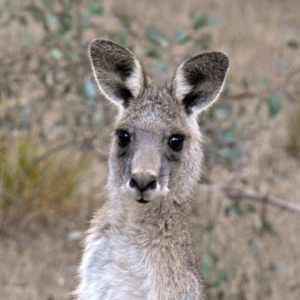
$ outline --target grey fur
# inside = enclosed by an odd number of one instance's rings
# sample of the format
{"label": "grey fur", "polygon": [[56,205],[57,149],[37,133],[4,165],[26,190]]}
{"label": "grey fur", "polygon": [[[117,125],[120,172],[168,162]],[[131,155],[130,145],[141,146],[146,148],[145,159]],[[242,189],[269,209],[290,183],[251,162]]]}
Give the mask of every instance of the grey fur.
{"label": "grey fur", "polygon": [[[112,42],[104,40],[96,40],[91,43],[90,54],[95,76],[100,88],[108,98],[119,105],[120,109],[116,120],[115,129],[126,131],[130,136],[130,142],[124,147],[119,145],[117,133],[113,138],[109,161],[108,200],[95,216],[86,237],[83,256],[79,271],[80,283],[76,292],[77,300],[141,299],[154,300],[200,300],[205,299],[203,287],[193,249],[187,221],[200,175],[202,158],[201,135],[197,122],[197,114],[216,99],[224,82],[228,66],[228,58],[222,53],[216,52],[201,54],[181,64],[175,74],[170,88],[159,89],[153,84],[148,84],[140,63],[130,51]],[[178,134],[185,137],[182,150],[176,151],[170,148],[170,138]]]}

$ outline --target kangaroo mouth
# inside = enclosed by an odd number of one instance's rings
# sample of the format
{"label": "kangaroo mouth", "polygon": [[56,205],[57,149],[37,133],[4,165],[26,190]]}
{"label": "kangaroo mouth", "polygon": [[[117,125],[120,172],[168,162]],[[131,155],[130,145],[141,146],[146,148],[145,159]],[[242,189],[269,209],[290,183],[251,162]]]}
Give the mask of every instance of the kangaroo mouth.
{"label": "kangaroo mouth", "polygon": [[138,203],[144,203],[142,204],[148,203],[150,202],[142,198],[136,201],[140,202]]}

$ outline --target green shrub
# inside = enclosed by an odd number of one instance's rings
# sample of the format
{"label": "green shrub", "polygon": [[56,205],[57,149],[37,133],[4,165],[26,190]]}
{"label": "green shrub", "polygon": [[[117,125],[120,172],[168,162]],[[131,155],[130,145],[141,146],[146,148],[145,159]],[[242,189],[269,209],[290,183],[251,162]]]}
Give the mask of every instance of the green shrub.
{"label": "green shrub", "polygon": [[288,147],[288,152],[293,156],[297,158],[300,158],[300,109],[298,109],[292,114],[290,130],[288,144],[287,149]]}
{"label": "green shrub", "polygon": [[0,212],[1,229],[4,230],[9,226],[16,224],[21,224],[25,226],[30,222],[35,221],[40,224],[44,223],[48,224],[53,216],[63,216],[67,214],[72,213],[78,209],[81,202],[74,195],[82,176],[86,170],[90,160],[88,156],[72,149],[67,149],[63,151],[59,152],[39,161],[37,160],[42,150],[35,146],[32,141],[26,138],[10,138],[4,135],[0,135]]}

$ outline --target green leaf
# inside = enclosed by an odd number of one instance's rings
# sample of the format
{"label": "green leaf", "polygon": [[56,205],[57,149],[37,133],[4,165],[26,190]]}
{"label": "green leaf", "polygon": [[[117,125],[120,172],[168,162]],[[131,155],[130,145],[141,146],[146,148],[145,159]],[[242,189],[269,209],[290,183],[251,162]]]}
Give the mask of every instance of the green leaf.
{"label": "green leaf", "polygon": [[255,257],[259,256],[260,252],[260,247],[258,245],[254,245],[252,248],[252,255]]}
{"label": "green leaf", "polygon": [[30,174],[32,170],[32,165],[33,157],[32,152],[33,150],[31,146],[28,142],[25,141],[21,143],[20,144],[18,148],[18,155],[19,153],[18,160],[18,164],[17,164],[20,169],[20,171],[25,173],[26,175],[30,175]]}
{"label": "green leaf", "polygon": [[72,23],[72,18],[70,12],[68,11],[62,11],[58,13],[57,12],[56,16],[60,26],[56,33],[55,32],[55,37],[59,39],[63,38],[73,27],[75,25],[73,21]]}
{"label": "green leaf", "polygon": [[269,116],[272,118],[273,117],[279,112],[280,108],[280,103],[278,95],[273,93],[273,94],[270,95],[268,99],[269,112]]}
{"label": "green leaf", "polygon": [[89,8],[89,12],[90,14],[94,14],[101,15],[103,13],[103,9],[101,5],[97,3],[92,3],[94,4],[91,4]]}
{"label": "green leaf", "polygon": [[238,204],[240,203],[236,203],[229,205],[225,206],[225,210],[224,211],[226,216],[227,216],[231,213],[234,213],[239,216],[242,216],[244,213],[240,205]]}
{"label": "green leaf", "polygon": [[268,80],[267,79],[263,77],[264,78],[260,78],[259,83],[261,86],[266,86],[268,82]]}
{"label": "green leaf", "polygon": [[85,92],[87,98],[92,98],[92,99],[96,97],[98,92],[97,86],[96,85],[90,78],[86,78],[84,82],[84,86]]}
{"label": "green leaf", "polygon": [[244,89],[248,90],[249,88],[249,83],[247,78],[245,77],[243,77],[241,82]]}
{"label": "green leaf", "polygon": [[15,10],[15,6],[10,2],[7,2],[5,5],[5,7],[8,13],[10,14],[14,14]]}
{"label": "green leaf", "polygon": [[213,264],[213,259],[210,257],[206,257],[208,258],[203,259],[201,263],[201,272],[204,277],[207,277],[210,272],[211,268]]}
{"label": "green leaf", "polygon": [[69,51],[65,53],[65,58],[73,62],[79,62],[80,60],[79,55],[78,57],[78,52]]}
{"label": "green leaf", "polygon": [[217,25],[222,24],[223,21],[219,18],[209,18],[209,24],[212,25]]}
{"label": "green leaf", "polygon": [[109,33],[110,38],[119,44],[124,45],[122,46],[128,47],[129,43],[130,36],[128,31],[129,30],[126,29],[116,32]]}
{"label": "green leaf", "polygon": [[39,22],[43,22],[44,20],[44,14],[42,10],[38,7],[35,5],[28,5],[26,8],[26,9],[33,18],[35,21]]}
{"label": "green leaf", "polygon": [[19,15],[18,20],[22,26],[23,25],[26,26],[27,24],[27,18],[26,20],[25,16],[20,16]]}
{"label": "green leaf", "polygon": [[220,157],[226,159],[233,160],[234,158],[234,150],[227,147],[224,147],[218,150],[216,150],[216,154]]}
{"label": "green leaf", "polygon": [[158,58],[160,57],[160,53],[157,51],[157,47],[155,48],[156,47],[151,47],[149,48],[144,50],[144,54],[149,57],[153,57]]}
{"label": "green leaf", "polygon": [[244,116],[246,112],[246,109],[244,105],[241,105],[238,111],[238,116]]}
{"label": "green leaf", "polygon": [[96,113],[95,115],[94,113],[93,120],[93,126],[97,132],[99,132],[105,128],[106,124],[107,126],[105,114],[101,113]]}
{"label": "green leaf", "polygon": [[201,35],[200,38],[194,41],[194,45],[192,51],[193,54],[196,54],[203,51],[203,50],[207,50],[209,48],[213,38],[212,39],[212,35],[209,33],[205,33]]}
{"label": "green leaf", "polygon": [[31,46],[32,44],[32,36],[30,34],[26,33],[25,32],[22,36],[21,40],[21,44],[24,46]]}
{"label": "green leaf", "polygon": [[217,108],[216,112],[218,117],[222,119],[226,119],[229,115],[230,110],[228,105],[226,104],[225,104],[221,105],[221,106]]}
{"label": "green leaf", "polygon": [[163,33],[154,28],[148,28],[145,35],[146,37],[149,41],[159,45],[164,48],[168,46],[169,44],[166,38],[163,34]]}
{"label": "green leaf", "polygon": [[283,70],[287,70],[288,68],[288,63],[287,62],[283,60],[279,60],[278,63],[279,67]]}
{"label": "green leaf", "polygon": [[9,84],[6,84],[5,87],[4,86],[2,92],[5,93],[5,94],[7,98],[11,98],[11,97],[15,96],[15,92]]}
{"label": "green leaf", "polygon": [[51,56],[57,60],[59,60],[63,57],[63,53],[58,49],[56,48],[52,48],[50,52]]}
{"label": "green leaf", "polygon": [[219,269],[217,276],[211,281],[211,285],[214,287],[218,287],[223,283],[224,283],[228,282],[230,278],[230,274],[226,270],[222,269],[220,271]]}
{"label": "green leaf", "polygon": [[289,177],[287,173],[283,172],[279,174],[278,173],[277,178],[280,180],[285,180],[289,178],[287,177]]}
{"label": "green leaf", "polygon": [[82,29],[86,29],[91,28],[94,26],[92,22],[91,14],[87,13],[82,15],[81,14],[82,24]]}
{"label": "green leaf", "polygon": [[48,25],[50,26],[54,26],[54,25],[58,24],[58,20],[56,16],[54,15],[50,15],[48,16],[47,16],[46,20]]}
{"label": "green leaf", "polygon": [[234,143],[235,141],[235,132],[233,128],[228,128],[228,129],[221,131],[220,135],[220,139],[224,145],[229,145]]}
{"label": "green leaf", "polygon": [[181,28],[175,33],[174,38],[174,39],[176,42],[183,43],[189,40],[190,37],[187,34],[184,28]]}
{"label": "green leaf", "polygon": [[122,25],[126,28],[130,28],[133,20],[130,16],[119,14],[121,15],[117,15],[118,18]]}
{"label": "green leaf", "polygon": [[60,121],[56,123],[54,129],[56,133],[58,133],[63,132],[66,126],[66,122],[64,121]]}
{"label": "green leaf", "polygon": [[195,13],[193,16],[194,25],[194,29],[198,29],[209,24],[210,23],[210,19],[206,13]]}
{"label": "green leaf", "polygon": [[166,74],[168,70],[168,67],[166,63],[165,63],[159,59],[157,59],[156,62],[155,66],[159,73],[164,74]]}
{"label": "green leaf", "polygon": [[48,9],[52,8],[52,1],[50,0],[43,0],[44,4]]}

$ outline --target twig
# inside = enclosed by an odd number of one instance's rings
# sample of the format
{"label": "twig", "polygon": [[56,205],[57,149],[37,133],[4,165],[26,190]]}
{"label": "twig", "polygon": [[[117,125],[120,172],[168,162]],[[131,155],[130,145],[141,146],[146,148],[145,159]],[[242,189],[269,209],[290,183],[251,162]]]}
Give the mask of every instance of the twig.
{"label": "twig", "polygon": [[82,151],[82,152],[86,152],[90,153],[102,161],[106,161],[108,157],[106,153],[98,151],[96,151],[92,145],[85,140],[81,142],[77,142],[77,141],[73,139],[51,148],[39,157],[37,159],[35,162],[35,166],[45,159],[46,159],[50,156],[67,148],[71,147],[75,147]]}
{"label": "twig", "polygon": [[208,190],[213,192],[220,191],[224,192],[227,197],[234,200],[239,199],[246,199],[261,203],[265,205],[270,204],[285,210],[295,213],[300,213],[300,205],[292,203],[287,202],[279,199],[272,196],[259,194],[260,193],[250,193],[245,191],[241,189],[234,188],[233,185],[239,177],[243,164],[243,159],[236,164],[233,171],[232,175],[227,184],[223,187],[218,185],[214,185],[200,184],[200,188],[203,189]]}
{"label": "twig", "polygon": [[52,155],[67,148],[71,146],[74,146],[75,142],[74,140],[70,140],[52,148],[47,151],[39,157],[37,159],[35,162],[35,165],[39,164],[42,161]]}
{"label": "twig", "polygon": [[225,191],[226,195],[231,199],[238,199],[243,198],[251,200],[258,202],[262,202],[266,204],[271,204],[287,211],[300,213],[300,205],[299,205],[292,203],[287,202],[271,196],[254,193],[245,192],[245,191],[238,189],[231,189]]}
{"label": "twig", "polygon": [[295,203],[290,203],[272,196],[259,194],[257,193],[251,193],[244,191],[240,189],[224,187],[217,185],[200,184],[200,189],[203,190],[208,190],[214,192],[220,191],[224,192],[227,197],[234,200],[239,199],[246,199],[254,201],[260,203],[264,203],[273,205],[282,209],[285,210],[295,213],[300,213],[300,205],[294,204]]}
{"label": "twig", "polygon": [[99,159],[99,160],[103,161],[107,161],[108,158],[108,154],[102,151],[96,150],[95,151],[95,147],[87,140],[82,141],[84,142],[78,143],[78,142],[74,144],[77,148],[78,147],[81,151],[90,153]]}

